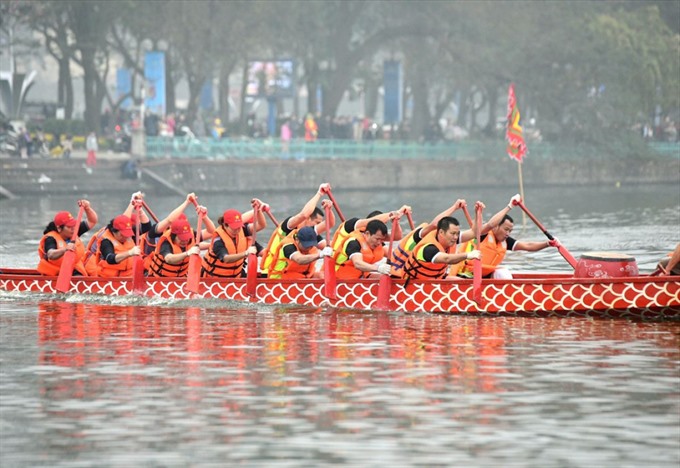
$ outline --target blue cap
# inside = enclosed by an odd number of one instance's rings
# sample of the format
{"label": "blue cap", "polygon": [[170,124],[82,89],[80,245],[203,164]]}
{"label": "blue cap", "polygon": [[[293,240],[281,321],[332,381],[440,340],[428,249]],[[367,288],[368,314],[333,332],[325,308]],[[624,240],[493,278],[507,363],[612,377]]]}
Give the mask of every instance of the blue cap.
{"label": "blue cap", "polygon": [[306,249],[317,245],[318,241],[317,240],[317,235],[315,230],[311,227],[304,227],[297,232],[297,239],[301,246]]}

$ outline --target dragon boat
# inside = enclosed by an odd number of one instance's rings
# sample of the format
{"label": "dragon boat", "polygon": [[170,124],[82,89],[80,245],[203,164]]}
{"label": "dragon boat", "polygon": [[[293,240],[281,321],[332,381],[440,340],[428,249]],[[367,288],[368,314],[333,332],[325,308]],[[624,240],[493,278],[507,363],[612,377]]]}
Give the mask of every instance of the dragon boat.
{"label": "dragon boat", "polygon": [[[472,279],[449,280],[411,281],[407,284],[402,280],[394,280],[390,286],[387,310],[414,313],[424,312],[478,315],[628,318],[651,320],[680,320],[680,282],[677,277],[661,276],[594,277],[580,278],[571,273],[516,273],[513,279],[502,280],[484,279],[481,284],[481,297],[475,293]],[[246,279],[229,279],[201,278],[197,292],[189,292],[186,278],[144,278],[141,284],[133,287],[133,278],[106,278],[73,276],[70,281],[69,294],[120,296],[135,295],[172,300],[197,299],[212,299],[255,303],[371,310],[385,307],[378,307],[379,279],[338,280],[334,297],[326,297],[323,279],[295,280],[258,279],[254,294],[248,291]],[[0,270],[0,291],[60,294],[55,287],[57,277],[41,276],[36,270],[4,268]]]}

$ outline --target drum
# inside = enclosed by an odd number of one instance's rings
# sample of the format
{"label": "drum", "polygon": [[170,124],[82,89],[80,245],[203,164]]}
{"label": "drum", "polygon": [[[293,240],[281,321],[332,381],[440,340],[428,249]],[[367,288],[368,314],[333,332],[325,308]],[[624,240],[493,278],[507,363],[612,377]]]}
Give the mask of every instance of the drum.
{"label": "drum", "polygon": [[612,278],[638,276],[639,272],[635,258],[625,254],[606,252],[591,252],[593,253],[583,254],[578,261],[575,269],[574,276],[578,278]]}

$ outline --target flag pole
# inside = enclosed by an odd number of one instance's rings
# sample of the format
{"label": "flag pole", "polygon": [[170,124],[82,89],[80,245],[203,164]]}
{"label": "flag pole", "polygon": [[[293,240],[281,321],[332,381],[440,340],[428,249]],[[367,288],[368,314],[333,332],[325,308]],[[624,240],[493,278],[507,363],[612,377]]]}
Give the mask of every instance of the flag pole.
{"label": "flag pole", "polygon": [[[523,183],[522,165],[521,161],[517,161],[518,170],[519,190],[520,195],[522,200],[525,199]],[[526,213],[522,210],[522,222],[523,228],[522,226],[523,232],[526,228],[527,222],[527,218]]]}

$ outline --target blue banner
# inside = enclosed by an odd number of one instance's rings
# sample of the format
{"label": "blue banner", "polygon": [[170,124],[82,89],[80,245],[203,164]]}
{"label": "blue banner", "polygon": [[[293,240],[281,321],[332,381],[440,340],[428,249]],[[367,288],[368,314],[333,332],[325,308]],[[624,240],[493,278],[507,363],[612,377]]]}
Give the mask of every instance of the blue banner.
{"label": "blue banner", "polygon": [[403,85],[402,67],[399,61],[388,60],[384,62],[384,75],[383,79],[384,93],[384,117],[383,122],[386,124],[400,123],[402,119],[402,107]]}
{"label": "blue banner", "polygon": [[146,83],[145,94],[146,92],[145,105],[150,112],[160,116],[164,116],[166,111],[166,99],[165,60],[165,53],[161,51],[145,52],[145,62],[144,71]]}
{"label": "blue banner", "polygon": [[132,104],[131,94],[131,83],[132,83],[130,70],[126,68],[118,68],[116,76],[116,84],[117,100],[119,100],[125,96],[120,105],[120,109],[129,109]]}
{"label": "blue banner", "polygon": [[213,84],[211,79],[207,79],[203,85],[201,91],[199,103],[199,107],[203,110],[212,110],[214,106],[213,97]]}

